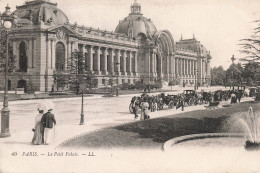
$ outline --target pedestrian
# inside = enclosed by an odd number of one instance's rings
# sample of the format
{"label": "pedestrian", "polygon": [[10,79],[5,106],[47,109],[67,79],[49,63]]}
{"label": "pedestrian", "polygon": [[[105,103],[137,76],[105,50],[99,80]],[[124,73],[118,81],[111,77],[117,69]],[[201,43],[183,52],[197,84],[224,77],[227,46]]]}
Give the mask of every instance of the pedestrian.
{"label": "pedestrian", "polygon": [[144,120],[150,119],[149,113],[148,109],[149,105],[147,102],[144,104]]}
{"label": "pedestrian", "polygon": [[137,119],[138,118],[138,114],[137,113],[139,109],[139,102],[138,98],[135,98],[134,102],[133,103],[133,107],[132,105],[133,109],[133,112],[135,116],[134,118]]}
{"label": "pedestrian", "polygon": [[234,92],[232,92],[231,97],[231,104],[234,103],[238,102],[237,101],[237,98]]}
{"label": "pedestrian", "polygon": [[144,120],[147,119],[148,112],[148,108],[149,106],[148,102],[142,102],[141,105],[141,113],[140,120]]}
{"label": "pedestrian", "polygon": [[50,142],[50,137],[52,136],[54,125],[56,125],[56,121],[53,113],[52,112],[53,109],[49,109],[48,112],[43,115],[41,121],[43,123],[44,131],[44,144],[48,145]]}
{"label": "pedestrian", "polygon": [[34,133],[34,135],[31,143],[35,145],[39,145],[43,143],[43,132],[44,134],[43,127],[43,123],[41,121],[44,111],[45,110],[40,110],[38,107],[38,112],[39,112],[35,117],[35,125],[33,129],[32,130]]}

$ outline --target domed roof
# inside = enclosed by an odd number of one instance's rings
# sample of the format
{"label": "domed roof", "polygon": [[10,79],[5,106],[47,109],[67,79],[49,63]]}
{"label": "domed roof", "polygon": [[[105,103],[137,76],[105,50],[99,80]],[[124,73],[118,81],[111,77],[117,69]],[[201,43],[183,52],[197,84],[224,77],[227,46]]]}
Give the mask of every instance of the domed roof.
{"label": "domed roof", "polygon": [[25,2],[25,5],[15,7],[18,9],[13,13],[20,19],[32,21],[34,24],[38,24],[41,19],[44,23],[50,23],[56,25],[64,24],[64,23],[68,22],[68,18],[61,10],[57,8],[57,4],[49,2],[49,0],[35,0],[33,1]]}
{"label": "domed roof", "polygon": [[146,35],[146,37],[152,37],[157,30],[153,23],[152,23],[151,19],[148,19],[141,14],[141,8],[140,4],[139,4],[135,2],[135,3],[131,5],[131,12],[128,17],[124,18],[124,20],[120,21],[118,25],[115,30],[115,34],[116,33],[124,34],[132,38],[136,37],[138,34],[142,33]]}

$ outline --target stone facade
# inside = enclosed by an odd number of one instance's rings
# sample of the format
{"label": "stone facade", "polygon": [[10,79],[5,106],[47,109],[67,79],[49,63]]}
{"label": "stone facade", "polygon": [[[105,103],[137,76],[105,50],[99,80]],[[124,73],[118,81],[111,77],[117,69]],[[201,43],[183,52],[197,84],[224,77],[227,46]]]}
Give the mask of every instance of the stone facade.
{"label": "stone facade", "polygon": [[[53,74],[54,70],[63,70],[67,69],[69,60],[71,58],[72,52],[79,51],[84,55],[85,70],[92,71],[97,76],[99,86],[106,85],[111,75],[119,74],[119,83],[133,83],[139,80],[145,83],[152,83],[157,80],[161,79],[168,81],[175,79],[179,79],[181,86],[184,82],[190,85],[195,79],[195,67],[197,70],[197,79],[202,84],[210,81],[210,61],[211,57],[208,51],[195,38],[188,40],[181,40],[175,43],[171,33],[167,30],[162,30],[158,31],[150,19],[145,18],[141,13],[141,5],[135,2],[131,6],[131,13],[124,20],[120,21],[114,32],[109,32],[105,30],[95,29],[91,27],[79,26],[77,23],[71,24],[65,14],[57,8],[57,4],[52,3],[47,0],[34,0],[17,7],[17,9],[14,13],[15,18],[14,25],[8,37],[13,45],[13,51],[17,58],[16,66],[18,70],[10,76],[10,88],[24,87],[22,86],[31,79],[39,91],[50,91],[53,84]],[[119,64],[118,68],[116,64]]]}

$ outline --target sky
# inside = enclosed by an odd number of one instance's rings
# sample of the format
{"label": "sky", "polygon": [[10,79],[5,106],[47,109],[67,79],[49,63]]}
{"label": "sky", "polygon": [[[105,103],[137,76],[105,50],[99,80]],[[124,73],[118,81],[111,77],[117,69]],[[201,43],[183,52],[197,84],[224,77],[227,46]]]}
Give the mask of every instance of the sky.
{"label": "sky", "polygon": [[[245,55],[239,53],[240,48],[239,44],[241,39],[249,37],[252,33],[255,26],[254,21],[260,18],[260,0],[138,0],[136,1],[142,5],[142,13],[145,17],[150,18],[158,30],[168,29],[171,32],[175,41],[179,41],[182,35],[183,39],[187,39],[192,38],[194,33],[195,38],[203,44],[211,53],[212,58],[211,67],[220,66],[220,65],[227,69],[231,63],[231,58],[233,54],[237,58],[236,63],[239,61],[237,60]],[[50,2],[58,3],[58,7],[66,14],[71,24],[77,21],[78,25],[82,25],[109,31],[114,31],[120,20],[123,20],[130,12],[130,6],[135,0],[50,0]],[[12,11],[16,9],[15,7],[24,4],[25,0],[0,0],[0,11],[3,12],[7,3],[9,3]]]}

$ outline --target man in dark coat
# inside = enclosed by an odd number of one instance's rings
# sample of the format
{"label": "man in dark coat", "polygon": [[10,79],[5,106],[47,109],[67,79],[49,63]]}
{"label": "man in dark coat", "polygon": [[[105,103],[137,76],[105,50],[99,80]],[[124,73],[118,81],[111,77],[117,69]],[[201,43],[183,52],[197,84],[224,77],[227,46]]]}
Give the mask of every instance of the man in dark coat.
{"label": "man in dark coat", "polygon": [[50,137],[53,130],[54,124],[56,125],[56,121],[53,112],[52,114],[52,109],[49,109],[51,110],[47,110],[49,111],[43,115],[41,121],[43,123],[44,131],[44,144],[49,144],[50,142]]}

